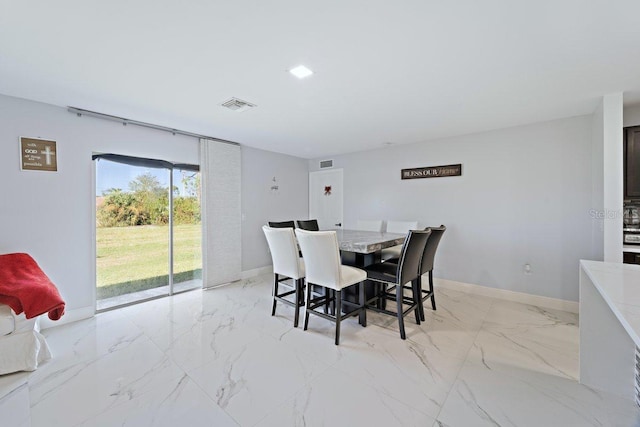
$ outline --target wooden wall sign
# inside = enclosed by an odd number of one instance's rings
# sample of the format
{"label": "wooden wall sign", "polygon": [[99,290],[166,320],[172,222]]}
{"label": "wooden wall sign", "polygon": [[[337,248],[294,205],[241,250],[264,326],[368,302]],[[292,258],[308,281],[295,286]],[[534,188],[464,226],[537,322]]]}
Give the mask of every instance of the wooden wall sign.
{"label": "wooden wall sign", "polygon": [[34,138],[20,137],[20,148],[21,152],[20,156],[21,160],[21,170],[27,170],[52,171],[57,171],[57,160],[56,141]]}
{"label": "wooden wall sign", "polygon": [[438,177],[461,176],[462,164],[452,164],[454,165],[435,166],[418,168],[404,169],[401,170],[401,179],[408,179],[431,178]]}

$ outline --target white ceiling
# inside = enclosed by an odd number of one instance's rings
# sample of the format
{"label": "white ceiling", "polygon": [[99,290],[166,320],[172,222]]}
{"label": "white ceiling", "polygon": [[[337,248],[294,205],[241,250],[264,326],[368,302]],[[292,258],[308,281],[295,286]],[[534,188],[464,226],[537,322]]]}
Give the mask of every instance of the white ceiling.
{"label": "white ceiling", "polygon": [[[388,142],[402,144],[594,112],[602,94],[625,91],[625,102],[640,102],[640,1],[636,0],[415,0],[320,0],[234,0],[145,0],[0,0],[0,93],[65,106],[73,106],[231,140],[254,147],[310,158],[377,148]],[[257,108],[237,114],[218,105],[232,96],[257,104]],[[302,63],[316,72],[302,81],[285,71]]]}

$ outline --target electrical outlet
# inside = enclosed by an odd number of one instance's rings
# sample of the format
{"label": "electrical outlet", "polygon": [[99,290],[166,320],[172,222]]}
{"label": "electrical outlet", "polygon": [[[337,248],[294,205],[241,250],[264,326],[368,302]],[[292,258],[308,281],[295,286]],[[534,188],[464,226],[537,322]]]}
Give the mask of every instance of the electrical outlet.
{"label": "electrical outlet", "polygon": [[528,263],[527,262],[524,266],[523,271],[524,275],[531,275],[532,273],[531,265]]}

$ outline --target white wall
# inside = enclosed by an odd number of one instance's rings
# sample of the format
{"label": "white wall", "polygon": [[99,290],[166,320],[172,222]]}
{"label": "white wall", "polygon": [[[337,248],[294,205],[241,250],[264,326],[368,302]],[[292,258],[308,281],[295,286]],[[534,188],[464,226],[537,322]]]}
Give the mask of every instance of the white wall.
{"label": "white wall", "polygon": [[[423,143],[395,147],[334,157],[335,167],[344,169],[345,201],[345,228],[353,228],[358,219],[417,220],[426,225],[446,224],[447,228],[436,259],[435,276],[446,279],[573,301],[578,301],[578,260],[593,259],[591,211],[592,170],[592,116],[584,116]],[[405,168],[450,164],[463,163],[463,175],[458,177],[400,180],[400,169]],[[532,275],[523,274],[524,263],[531,263]],[[318,158],[309,162],[310,170],[318,170]]]}
{"label": "white wall", "polygon": [[[95,206],[93,195],[93,173],[91,156],[93,152],[106,152],[161,159],[177,162],[199,164],[199,143],[197,139],[129,125],[125,127],[118,123],[89,117],[78,117],[63,108],[0,95],[0,204],[0,253],[29,252],[58,287],[67,304],[68,319],[76,313],[93,314],[95,292],[92,213]],[[242,262],[244,270],[270,265],[271,261],[261,226],[269,220],[308,218],[308,173],[306,160],[270,152],[242,147],[242,206],[245,218],[242,227]],[[58,172],[52,173],[44,172],[20,171],[18,136],[40,137],[57,140]],[[279,192],[271,194],[272,176],[277,176]]]}
{"label": "white wall", "polygon": [[623,119],[624,127],[635,126],[640,126],[640,105],[635,105],[633,106],[624,107],[623,114]]}
{"label": "white wall", "polygon": [[[271,265],[271,257],[268,251],[268,247],[261,227],[269,221],[279,221],[303,219],[308,218],[308,165],[307,160],[281,154],[246,147],[242,147],[242,209],[243,213],[242,232],[243,262],[242,267],[244,271]],[[273,191],[269,188],[275,184],[272,180],[275,175],[279,190]]]}
{"label": "white wall", "polygon": [[602,122],[603,166],[603,181],[604,191],[603,196],[605,217],[604,222],[604,261],[611,262],[622,262],[623,256],[622,252],[623,240],[622,232],[623,224],[622,210],[623,205],[623,93],[605,95],[602,100],[602,108],[598,110],[596,114],[602,112]]}
{"label": "white wall", "polygon": [[[2,185],[0,196],[0,253],[26,252],[32,255],[59,289],[67,304],[67,311],[82,310],[92,312],[94,304],[95,283],[94,274],[92,213],[95,206],[93,191],[92,152],[109,152],[195,164],[199,163],[199,148],[197,139],[133,126],[123,126],[115,122],[87,117],[78,117],[62,108],[0,95],[0,181]],[[19,136],[39,137],[56,140],[58,172],[19,171]]]}
{"label": "white wall", "polygon": [[603,142],[604,128],[603,102],[600,102],[593,115],[592,126],[592,157],[591,161],[592,175],[592,212],[591,216],[592,226],[592,247],[594,251],[594,256],[590,259],[600,261],[604,260],[604,199],[604,146]]}

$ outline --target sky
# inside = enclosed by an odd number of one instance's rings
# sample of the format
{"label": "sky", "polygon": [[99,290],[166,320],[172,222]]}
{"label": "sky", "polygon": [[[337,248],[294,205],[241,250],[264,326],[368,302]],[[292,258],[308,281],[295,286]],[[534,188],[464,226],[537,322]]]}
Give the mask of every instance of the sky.
{"label": "sky", "polygon": [[[105,191],[111,188],[119,188],[125,191],[129,191],[129,183],[137,177],[146,173],[150,173],[155,176],[163,187],[169,187],[169,177],[170,171],[166,169],[161,169],[133,166],[109,161],[101,159],[96,162],[96,196],[102,196]],[[182,175],[181,171],[177,171],[174,180],[174,186],[178,187],[179,193],[184,195],[184,189],[182,183]]]}

